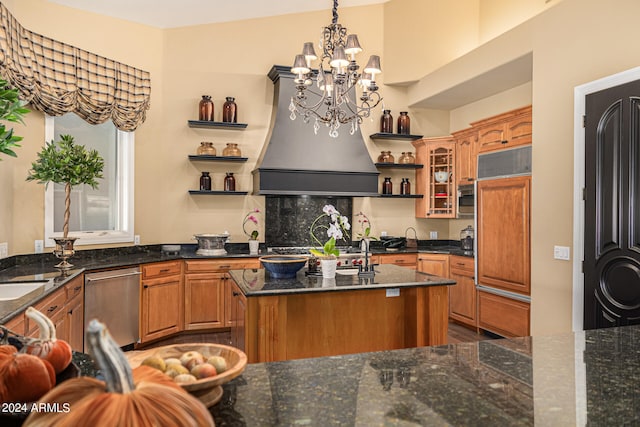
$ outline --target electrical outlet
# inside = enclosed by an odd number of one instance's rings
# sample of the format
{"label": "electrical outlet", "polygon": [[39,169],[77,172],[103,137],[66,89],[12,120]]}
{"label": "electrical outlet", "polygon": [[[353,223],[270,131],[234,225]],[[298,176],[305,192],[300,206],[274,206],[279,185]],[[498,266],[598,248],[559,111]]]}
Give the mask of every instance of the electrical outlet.
{"label": "electrical outlet", "polygon": [[0,258],[4,258],[8,257],[8,242],[4,242],[0,243]]}
{"label": "electrical outlet", "polygon": [[438,237],[438,232],[436,231],[430,231],[430,239],[437,239]]}
{"label": "electrical outlet", "polygon": [[35,240],[34,245],[35,253],[43,253],[44,249],[44,241],[42,240]]}
{"label": "electrical outlet", "polygon": [[139,235],[135,235],[134,238],[134,244],[136,245],[140,245],[140,237]]}
{"label": "electrical outlet", "polygon": [[554,259],[563,260],[570,260],[570,248],[565,246],[554,246]]}

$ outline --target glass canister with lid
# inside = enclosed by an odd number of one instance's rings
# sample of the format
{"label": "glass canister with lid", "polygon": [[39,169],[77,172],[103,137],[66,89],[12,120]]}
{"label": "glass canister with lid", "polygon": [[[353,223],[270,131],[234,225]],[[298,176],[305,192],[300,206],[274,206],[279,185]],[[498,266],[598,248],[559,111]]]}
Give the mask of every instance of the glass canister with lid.
{"label": "glass canister with lid", "polygon": [[473,226],[469,225],[461,231],[460,235],[461,247],[464,251],[474,251],[474,231]]}

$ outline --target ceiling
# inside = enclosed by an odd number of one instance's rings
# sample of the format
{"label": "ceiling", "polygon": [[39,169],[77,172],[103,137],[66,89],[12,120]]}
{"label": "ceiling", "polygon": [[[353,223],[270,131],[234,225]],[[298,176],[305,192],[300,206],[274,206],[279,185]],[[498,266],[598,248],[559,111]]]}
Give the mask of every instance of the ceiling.
{"label": "ceiling", "polygon": [[[82,10],[135,22],[162,29],[204,24],[233,21],[255,18],[331,9],[334,3],[330,0],[191,0],[47,0],[50,2]],[[384,3],[390,0],[341,0],[339,4],[338,13],[340,13],[340,7],[348,7]]]}

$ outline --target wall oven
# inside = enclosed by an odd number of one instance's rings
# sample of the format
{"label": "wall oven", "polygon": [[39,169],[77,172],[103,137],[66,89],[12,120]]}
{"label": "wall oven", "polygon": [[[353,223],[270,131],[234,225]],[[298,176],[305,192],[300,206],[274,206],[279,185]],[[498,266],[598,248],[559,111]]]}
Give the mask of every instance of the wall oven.
{"label": "wall oven", "polygon": [[457,217],[462,219],[467,218],[471,219],[474,218],[475,212],[475,199],[474,192],[475,184],[468,184],[464,185],[458,185],[458,208]]}

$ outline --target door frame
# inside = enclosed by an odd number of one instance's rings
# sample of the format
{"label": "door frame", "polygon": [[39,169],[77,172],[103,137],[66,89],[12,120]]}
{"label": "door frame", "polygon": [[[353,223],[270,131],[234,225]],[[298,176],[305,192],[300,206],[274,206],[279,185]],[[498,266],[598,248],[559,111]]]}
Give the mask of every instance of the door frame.
{"label": "door frame", "polygon": [[584,258],[584,228],[585,222],[584,217],[585,211],[582,191],[585,187],[585,129],[583,125],[583,117],[585,113],[585,97],[591,93],[630,82],[636,80],[640,80],[640,67],[631,69],[578,86],[574,87],[574,184],[573,207],[573,248],[574,252],[573,263],[573,294],[572,323],[574,332],[583,330],[584,318],[584,274],[582,270],[582,262]]}

